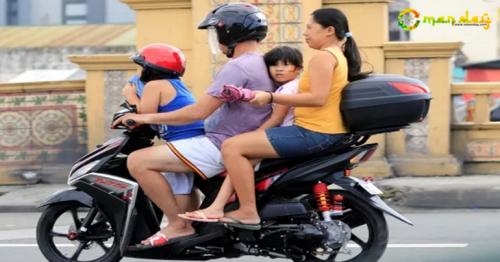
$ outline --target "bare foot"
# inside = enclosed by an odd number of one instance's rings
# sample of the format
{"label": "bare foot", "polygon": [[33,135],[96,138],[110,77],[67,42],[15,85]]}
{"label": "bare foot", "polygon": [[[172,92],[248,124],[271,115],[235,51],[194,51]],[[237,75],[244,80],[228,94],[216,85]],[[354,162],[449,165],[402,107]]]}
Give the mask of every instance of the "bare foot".
{"label": "bare foot", "polygon": [[[195,232],[194,228],[192,228],[190,224],[186,224],[185,226],[173,225],[167,225],[167,226],[158,232],[162,233],[167,239],[172,239],[178,237],[188,236],[194,234]],[[149,238],[142,241],[141,240],[141,244],[146,245],[150,245]]]}
{"label": "bare foot", "polygon": [[222,209],[207,207],[207,208],[185,213],[186,216],[198,219],[219,219],[223,217],[224,215],[224,213]]}
{"label": "bare foot", "polygon": [[[239,210],[232,211],[224,214],[224,217],[239,221],[242,223],[249,224],[259,224],[261,221],[259,216],[258,213],[250,211],[245,211],[238,209]],[[225,222],[222,219],[221,222]]]}

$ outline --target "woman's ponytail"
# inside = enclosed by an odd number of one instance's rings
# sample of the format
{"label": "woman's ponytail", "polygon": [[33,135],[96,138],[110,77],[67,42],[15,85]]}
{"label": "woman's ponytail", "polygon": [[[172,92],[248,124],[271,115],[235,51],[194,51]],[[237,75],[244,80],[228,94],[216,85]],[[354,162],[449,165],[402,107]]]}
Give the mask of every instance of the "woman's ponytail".
{"label": "woman's ponytail", "polygon": [[346,58],[348,66],[348,80],[351,81],[359,80],[367,77],[370,72],[361,72],[361,66],[362,62],[359,50],[356,43],[351,34],[349,30],[348,22],[346,17],[340,10],[333,8],[324,8],[316,10],[312,13],[313,19],[319,24],[326,28],[327,27],[331,26],[335,28],[335,34],[338,40],[342,40],[346,38],[344,45],[344,55]]}
{"label": "woman's ponytail", "polygon": [[367,77],[369,73],[361,72],[362,61],[359,50],[355,41],[352,36],[348,36],[346,40],[344,47],[344,55],[346,58],[348,65],[348,80],[351,81],[359,80]]}

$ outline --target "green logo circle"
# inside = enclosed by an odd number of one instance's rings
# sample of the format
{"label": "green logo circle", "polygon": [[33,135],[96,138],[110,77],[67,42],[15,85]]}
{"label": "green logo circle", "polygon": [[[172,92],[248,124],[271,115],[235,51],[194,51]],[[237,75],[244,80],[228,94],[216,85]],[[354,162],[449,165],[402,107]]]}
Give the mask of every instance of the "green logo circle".
{"label": "green logo circle", "polygon": [[415,10],[410,8],[407,8],[400,12],[399,16],[398,17],[398,23],[400,27],[404,30],[409,31],[413,30],[418,26],[420,22],[419,18],[420,14]]}

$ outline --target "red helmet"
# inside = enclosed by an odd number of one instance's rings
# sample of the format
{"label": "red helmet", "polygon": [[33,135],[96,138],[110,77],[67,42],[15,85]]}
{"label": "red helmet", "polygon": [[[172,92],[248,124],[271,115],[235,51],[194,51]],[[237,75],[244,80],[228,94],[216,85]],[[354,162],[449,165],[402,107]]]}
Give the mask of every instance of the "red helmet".
{"label": "red helmet", "polygon": [[178,77],[182,76],[185,70],[186,59],[184,53],[179,49],[173,46],[166,44],[158,43],[154,43],[146,46],[141,49],[138,54],[131,57],[134,62],[145,68],[149,67],[149,68],[157,70],[164,73],[171,74]]}

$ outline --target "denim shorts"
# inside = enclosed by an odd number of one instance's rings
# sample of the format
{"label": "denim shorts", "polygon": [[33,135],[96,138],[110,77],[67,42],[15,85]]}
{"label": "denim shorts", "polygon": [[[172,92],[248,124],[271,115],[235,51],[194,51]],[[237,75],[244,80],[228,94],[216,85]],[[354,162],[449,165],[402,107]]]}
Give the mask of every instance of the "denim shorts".
{"label": "denim shorts", "polygon": [[346,134],[326,134],[313,131],[294,125],[290,126],[270,128],[265,130],[268,138],[273,147],[281,158],[290,158],[301,157],[314,154],[329,149],[333,147],[343,140]]}

